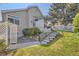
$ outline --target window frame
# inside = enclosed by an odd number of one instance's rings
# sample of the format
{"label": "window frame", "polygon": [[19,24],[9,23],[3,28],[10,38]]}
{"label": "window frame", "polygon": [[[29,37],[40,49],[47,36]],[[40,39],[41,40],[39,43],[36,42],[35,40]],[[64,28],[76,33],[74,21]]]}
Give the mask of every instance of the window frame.
{"label": "window frame", "polygon": [[[15,16],[8,15],[8,21],[10,21],[10,23],[16,24],[19,25],[19,18]],[[11,23],[11,18],[12,20],[12,21]],[[9,19],[10,19],[10,20],[9,20]]]}

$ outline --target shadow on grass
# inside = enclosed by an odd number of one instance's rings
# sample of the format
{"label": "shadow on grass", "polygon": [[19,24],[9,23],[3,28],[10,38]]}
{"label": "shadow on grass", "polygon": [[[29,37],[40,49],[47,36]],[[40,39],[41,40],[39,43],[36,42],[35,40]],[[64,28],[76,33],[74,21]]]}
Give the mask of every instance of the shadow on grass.
{"label": "shadow on grass", "polygon": [[48,46],[51,46],[53,44],[62,37],[64,36],[59,33],[58,34],[56,37],[57,38],[55,38],[46,45],[40,45],[46,47]]}
{"label": "shadow on grass", "polygon": [[74,31],[70,31],[62,30],[56,30],[56,32],[67,32],[74,33]]}
{"label": "shadow on grass", "polygon": [[17,51],[17,49],[13,50],[11,50],[10,49],[9,54],[11,53],[11,56],[14,56]]}

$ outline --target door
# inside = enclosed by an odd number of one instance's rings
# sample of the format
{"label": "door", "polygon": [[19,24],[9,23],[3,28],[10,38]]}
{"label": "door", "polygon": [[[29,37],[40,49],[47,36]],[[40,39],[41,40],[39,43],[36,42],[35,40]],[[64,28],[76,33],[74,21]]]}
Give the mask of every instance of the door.
{"label": "door", "polygon": [[17,25],[15,24],[10,23],[10,44],[16,44],[17,42]]}

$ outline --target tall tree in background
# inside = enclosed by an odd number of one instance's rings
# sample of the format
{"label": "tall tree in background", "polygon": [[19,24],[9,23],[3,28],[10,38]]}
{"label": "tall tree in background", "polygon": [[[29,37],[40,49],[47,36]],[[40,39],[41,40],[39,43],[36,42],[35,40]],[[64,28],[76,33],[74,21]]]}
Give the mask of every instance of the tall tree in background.
{"label": "tall tree in background", "polygon": [[79,4],[75,3],[70,3],[72,4],[66,3],[53,3],[55,4],[51,4],[49,10],[49,16],[51,16],[51,17],[56,19],[60,21],[60,20],[67,21],[68,19],[68,21],[73,19],[75,15],[79,10]]}
{"label": "tall tree in background", "polygon": [[65,5],[67,6],[67,10],[68,20],[74,18],[77,12],[78,14],[79,10],[79,4],[75,3],[73,3]]}
{"label": "tall tree in background", "polygon": [[60,3],[56,4],[58,3],[54,4],[56,3],[52,4],[51,5],[49,11],[49,15],[53,17],[54,18],[61,19],[63,16],[65,5],[64,3],[63,5]]}

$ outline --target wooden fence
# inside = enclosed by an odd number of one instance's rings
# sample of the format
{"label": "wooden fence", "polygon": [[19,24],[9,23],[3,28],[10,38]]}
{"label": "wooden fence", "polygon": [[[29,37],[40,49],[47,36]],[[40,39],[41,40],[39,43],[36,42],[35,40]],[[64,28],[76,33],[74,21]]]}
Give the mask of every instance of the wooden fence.
{"label": "wooden fence", "polygon": [[17,25],[15,24],[10,23],[6,22],[2,22],[1,24],[0,22],[0,39],[4,39],[6,44],[17,43]]}

